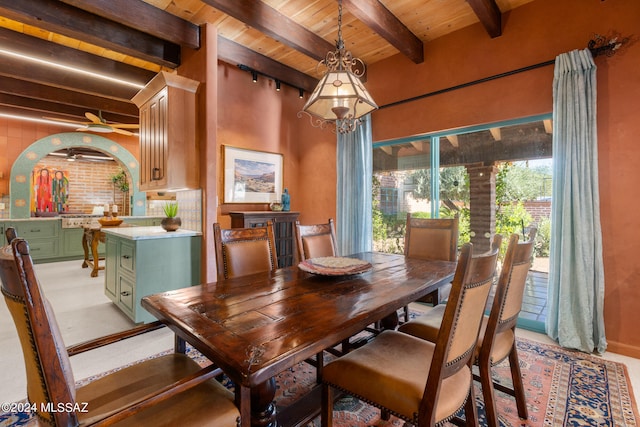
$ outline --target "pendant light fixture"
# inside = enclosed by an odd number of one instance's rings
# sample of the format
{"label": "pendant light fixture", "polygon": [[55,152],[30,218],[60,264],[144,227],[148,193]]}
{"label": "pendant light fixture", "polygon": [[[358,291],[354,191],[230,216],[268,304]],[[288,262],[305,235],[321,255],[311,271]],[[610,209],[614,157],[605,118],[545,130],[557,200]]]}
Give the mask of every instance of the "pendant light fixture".
{"label": "pendant light fixture", "polygon": [[376,104],[360,80],[364,74],[366,67],[363,61],[358,58],[353,58],[351,52],[345,49],[344,42],[342,38],[342,0],[339,0],[338,29],[338,38],[335,51],[328,52],[325,59],[319,62],[317,69],[323,67],[327,69],[326,73],[321,79],[302,110],[311,116],[312,125],[319,127],[324,127],[329,123],[335,123],[337,132],[342,133],[351,133],[359,124],[362,116],[378,108]]}

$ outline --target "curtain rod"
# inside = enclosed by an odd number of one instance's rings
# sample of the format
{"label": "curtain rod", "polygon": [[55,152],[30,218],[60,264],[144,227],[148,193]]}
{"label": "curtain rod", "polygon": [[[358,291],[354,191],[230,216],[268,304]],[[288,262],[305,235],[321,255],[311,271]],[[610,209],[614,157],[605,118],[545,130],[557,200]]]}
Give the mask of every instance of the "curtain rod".
{"label": "curtain rod", "polygon": [[437,95],[471,86],[505,77],[539,68],[555,64],[555,60],[556,59],[536,64],[510,71],[476,80],[458,85],[409,98],[380,106],[379,109],[383,109],[418,100]]}

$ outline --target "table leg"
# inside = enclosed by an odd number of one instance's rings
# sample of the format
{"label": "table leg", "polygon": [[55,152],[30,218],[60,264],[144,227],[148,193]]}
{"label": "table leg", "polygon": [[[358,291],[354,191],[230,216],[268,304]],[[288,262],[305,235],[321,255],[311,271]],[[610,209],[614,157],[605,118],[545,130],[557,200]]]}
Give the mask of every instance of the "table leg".
{"label": "table leg", "polygon": [[87,240],[87,231],[85,230],[83,231],[82,240],[82,245],[84,252],[84,258],[82,266],[82,268],[86,268],[88,267],[88,263],[87,262],[89,258],[89,250]]}
{"label": "table leg", "polygon": [[399,320],[398,317],[397,312],[395,312],[387,316],[380,321],[380,325],[382,330],[395,330],[399,324]]}
{"label": "table leg", "polygon": [[263,383],[258,386],[251,389],[251,427],[277,427],[278,425],[276,418],[276,407],[274,400],[276,389],[276,383],[275,378],[272,378]]}
{"label": "table leg", "polygon": [[93,258],[93,269],[91,273],[91,277],[96,277],[98,276],[99,266],[99,256],[98,249],[99,239],[95,234],[91,242],[91,247]]}

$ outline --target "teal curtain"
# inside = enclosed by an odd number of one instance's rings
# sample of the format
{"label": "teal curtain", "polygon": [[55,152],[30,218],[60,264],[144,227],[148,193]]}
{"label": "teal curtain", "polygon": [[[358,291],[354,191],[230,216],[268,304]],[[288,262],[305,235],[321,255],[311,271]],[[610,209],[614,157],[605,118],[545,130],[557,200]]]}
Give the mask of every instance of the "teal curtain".
{"label": "teal curtain", "polygon": [[337,217],[336,222],[339,255],[345,255],[372,250],[372,140],[370,116],[366,115],[362,120],[362,122],[353,132],[346,134],[338,134],[337,139]]}
{"label": "teal curtain", "polygon": [[589,49],[561,54],[556,58],[553,91],[553,162],[552,225],[548,301],[547,334],[562,346],[588,352],[604,352],[607,346],[604,328],[603,308],[604,298],[604,279],[599,199],[596,112],[596,67]]}

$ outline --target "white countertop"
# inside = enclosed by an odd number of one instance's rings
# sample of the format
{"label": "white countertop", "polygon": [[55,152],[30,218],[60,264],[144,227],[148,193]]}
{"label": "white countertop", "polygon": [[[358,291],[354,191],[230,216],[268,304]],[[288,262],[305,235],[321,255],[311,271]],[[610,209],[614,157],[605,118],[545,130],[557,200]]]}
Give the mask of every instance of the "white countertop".
{"label": "white countertop", "polygon": [[102,227],[101,232],[123,238],[134,240],[153,239],[186,237],[201,236],[201,232],[183,229],[179,229],[172,232],[167,232],[160,226],[147,226],[143,227]]}

